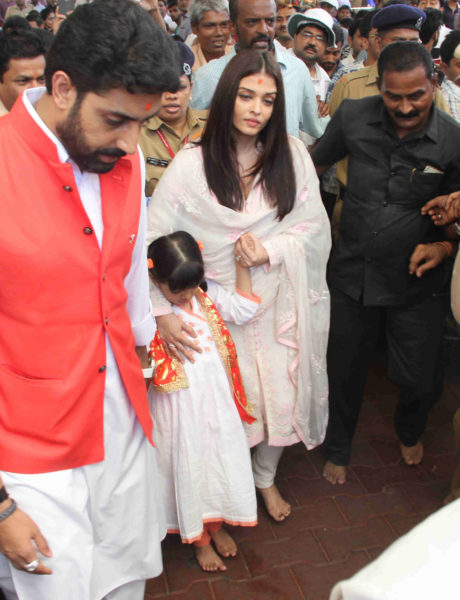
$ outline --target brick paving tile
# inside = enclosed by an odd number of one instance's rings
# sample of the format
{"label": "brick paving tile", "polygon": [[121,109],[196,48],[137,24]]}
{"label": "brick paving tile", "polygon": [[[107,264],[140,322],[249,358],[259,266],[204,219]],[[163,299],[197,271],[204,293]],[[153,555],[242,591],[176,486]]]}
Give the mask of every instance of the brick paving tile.
{"label": "brick paving tile", "polygon": [[412,515],[402,515],[398,514],[388,515],[385,518],[394,530],[398,537],[403,535],[422,521],[426,518],[433,513],[417,513]]}
{"label": "brick paving tile", "polygon": [[278,539],[288,538],[294,536],[297,532],[302,530],[320,526],[324,526],[336,528],[347,526],[348,524],[333,499],[328,498],[317,500],[314,504],[306,507],[293,507],[291,514],[287,520],[274,529],[275,534]]}
{"label": "brick paving tile", "polygon": [[[181,544],[177,536],[174,536],[177,538],[176,547],[170,547],[164,557],[164,568],[168,587],[171,592],[182,591],[188,588],[194,581],[212,579],[223,576],[223,572],[213,573],[206,573],[201,570],[194,556],[193,548],[189,545]],[[249,575],[244,559],[240,551],[235,558],[224,560],[227,569],[224,573],[226,578],[235,579],[246,579]]]}
{"label": "brick paving tile", "polygon": [[374,451],[372,445],[367,439],[362,441],[358,439],[352,446],[351,457],[350,463],[352,466],[359,465],[373,467],[379,467],[383,464],[379,459],[378,455]]}
{"label": "brick paving tile", "polygon": [[247,581],[235,582],[230,582],[224,578],[211,583],[216,600],[303,600],[304,598],[289,568],[276,568],[270,570],[267,574]]}
{"label": "brick paving tile", "polygon": [[151,594],[148,587],[145,595],[144,600],[160,600],[164,599],[177,600],[214,600],[209,583],[207,582],[198,582],[191,585],[187,590],[171,594]]}
{"label": "brick paving tile", "polygon": [[426,431],[422,438],[424,446],[424,452],[425,456],[435,456],[445,454],[451,454],[455,453],[453,430],[444,424],[443,428],[430,429]]}
{"label": "brick paving tile", "polygon": [[349,496],[341,496],[337,497],[336,501],[349,521],[353,526],[365,523],[369,519],[374,516],[379,516],[392,513],[412,514],[415,510],[403,488],[398,486],[389,486],[382,492],[375,494],[371,494],[357,498]]}
{"label": "brick paving tile", "polygon": [[331,589],[337,582],[350,577],[369,562],[369,556],[364,552],[352,552],[345,560],[317,566],[311,566],[302,564],[293,566],[292,570],[303,592],[305,600],[328,600]]}
{"label": "brick paving tile", "polygon": [[245,542],[240,545],[240,550],[243,554],[247,565],[250,571],[252,576],[261,575],[274,566],[285,566],[299,562],[303,562],[311,564],[318,564],[323,562],[327,559],[310,530],[305,530],[288,539],[274,542],[255,543],[253,542]]}
{"label": "brick paving tile", "polygon": [[421,466],[414,466],[410,467],[402,463],[395,465],[390,465],[377,468],[371,468],[363,466],[353,466],[352,469],[369,493],[375,493],[383,490],[385,486],[408,481],[423,483],[429,481],[429,477]]}
{"label": "brick paving tile", "polygon": [[451,454],[447,455],[439,456],[425,456],[421,465],[423,469],[428,475],[430,479],[437,481],[446,481],[450,479],[456,467],[458,462],[455,456]]}
{"label": "brick paving tile", "polygon": [[407,482],[400,485],[405,491],[411,501],[419,512],[426,512],[438,510],[442,506],[442,502],[449,492],[449,481],[444,481],[421,484]]}
{"label": "brick paving tile", "polygon": [[158,595],[166,594],[168,591],[167,581],[164,571],[161,575],[155,578],[148,580],[146,586],[146,597],[152,597]]}
{"label": "brick paving tile", "polygon": [[316,478],[320,475],[312,462],[309,460],[307,452],[308,452],[303,444],[299,443],[289,447],[283,452],[283,455],[278,467],[277,476],[281,478],[296,476],[306,479],[312,479]]}
{"label": "brick paving tile", "polygon": [[317,479],[308,481],[298,478],[290,478],[287,480],[290,488],[297,501],[300,506],[310,505],[314,503],[320,498],[335,497],[341,494],[347,494],[357,496],[362,496],[365,492],[364,488],[356,479],[351,469],[349,469],[349,477],[347,481],[344,485],[332,485],[327,480],[322,477]]}
{"label": "brick paving tile", "polygon": [[375,547],[387,547],[396,537],[386,521],[383,518],[377,517],[368,520],[366,524],[342,529],[322,528],[315,529],[314,531],[320,542],[322,547],[328,555],[330,561],[345,559],[350,552],[360,550],[364,550]]}
{"label": "brick paving tile", "polygon": [[394,429],[390,417],[378,416],[367,420],[366,422],[359,422],[356,431],[356,439],[366,439],[370,440],[379,437],[391,439],[395,438]]}
{"label": "brick paving tile", "polygon": [[231,535],[238,544],[244,541],[271,541],[277,539],[273,530],[274,523],[263,506],[262,500],[258,497],[258,512],[257,510],[258,524],[256,527],[237,527],[225,526]]}
{"label": "brick paving tile", "polygon": [[394,439],[389,440],[389,439],[376,438],[369,441],[370,445],[377,456],[383,465],[388,465],[397,464],[401,462],[401,456],[399,444],[398,440]]}

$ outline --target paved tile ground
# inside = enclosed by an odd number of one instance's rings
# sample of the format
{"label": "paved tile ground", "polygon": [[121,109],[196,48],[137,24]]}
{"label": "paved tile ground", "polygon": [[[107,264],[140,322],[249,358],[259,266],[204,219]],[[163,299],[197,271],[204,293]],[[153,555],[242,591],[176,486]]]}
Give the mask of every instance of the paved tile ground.
{"label": "paved tile ground", "polygon": [[180,543],[178,536],[168,536],[163,544],[164,572],[161,577],[148,581],[145,600],[326,600],[334,583],[351,575],[377,556],[397,538],[440,507],[448,491],[449,480],[455,465],[451,422],[453,414],[459,405],[460,380],[457,376],[460,352],[456,343],[446,342],[449,361],[445,389],[441,402],[433,409],[424,438],[425,458],[420,466],[410,468],[402,464],[392,424],[392,416],[397,396],[396,388],[385,379],[385,363],[378,355],[367,384],[366,396],[355,440],[348,482],[342,486],[332,486],[321,477],[323,459],[321,448],[308,453],[301,444],[286,449],[280,464],[278,484],[284,495],[292,504],[292,515],[284,524],[277,524],[270,520],[260,504],[259,525],[255,528],[233,528],[232,532],[239,545],[239,554],[235,559],[227,560],[228,571],[219,575],[203,573],[194,561],[192,548]]}

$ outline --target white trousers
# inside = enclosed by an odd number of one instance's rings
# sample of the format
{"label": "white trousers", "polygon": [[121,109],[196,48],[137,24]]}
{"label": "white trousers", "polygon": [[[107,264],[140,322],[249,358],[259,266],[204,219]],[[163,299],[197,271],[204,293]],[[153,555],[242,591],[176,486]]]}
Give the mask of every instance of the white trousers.
{"label": "white trousers", "polygon": [[273,485],[277,469],[278,464],[284,449],[284,446],[269,446],[267,442],[263,441],[255,447],[252,456],[252,466],[255,484],[256,488],[263,489],[267,488]]}

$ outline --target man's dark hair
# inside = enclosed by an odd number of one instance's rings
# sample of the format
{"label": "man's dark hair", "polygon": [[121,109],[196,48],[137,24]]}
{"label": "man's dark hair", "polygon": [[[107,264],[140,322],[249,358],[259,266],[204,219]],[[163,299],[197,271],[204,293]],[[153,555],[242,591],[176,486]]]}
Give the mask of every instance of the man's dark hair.
{"label": "man's dark hair", "polygon": [[346,17],[346,18],[341,19],[340,24],[341,26],[349,31],[349,27],[353,24],[354,20],[350,17]]}
{"label": "man's dark hair", "polygon": [[55,7],[53,6],[47,6],[41,11],[40,15],[43,21],[43,22],[47,19],[50,14],[55,13]]}
{"label": "man's dark hair", "polygon": [[355,18],[350,21],[348,28],[348,33],[351,38],[353,38],[355,34],[358,30],[358,19]]}
{"label": "man's dark hair", "polygon": [[460,43],[460,28],[452,31],[447,35],[442,44],[440,50],[441,61],[448,65],[452,59],[456,48]]}
{"label": "man's dark hair", "polygon": [[233,24],[236,24],[237,19],[238,15],[238,4],[239,0],[229,0],[229,13],[230,19]]}
{"label": "man's dark hair", "polygon": [[14,15],[9,17],[4,21],[2,31],[5,33],[12,32],[27,31],[31,29],[29,22],[23,17],[18,15]]}
{"label": "man's dark hair", "polygon": [[39,37],[45,50],[45,53],[49,53],[48,52],[54,40],[54,34],[49,30],[43,29],[39,28],[41,29],[34,29],[33,31],[35,35]]}
{"label": "man's dark hair", "polygon": [[372,10],[367,12],[368,13],[358,20],[358,26],[361,36],[367,39],[369,38],[369,34],[371,29],[371,22],[373,17],[377,14],[378,10]]}
{"label": "man's dark hair", "polygon": [[25,18],[29,23],[33,22],[37,23],[38,28],[43,23],[43,19],[41,18],[40,13],[36,10],[31,10]]}
{"label": "man's dark hair", "polygon": [[443,22],[443,16],[441,11],[436,9],[428,8],[424,10],[426,16],[426,20],[422,25],[420,31],[420,37],[422,44],[426,44],[430,41],[433,36],[439,29]]}
{"label": "man's dark hair", "polygon": [[378,59],[378,70],[379,78],[382,79],[385,72],[401,72],[410,71],[420,65],[424,67],[428,79],[431,80],[433,76],[433,64],[431,56],[425,47],[421,43],[410,41],[398,41],[390,44],[383,49]]}
{"label": "man's dark hair", "polygon": [[9,70],[9,64],[11,59],[33,58],[46,54],[46,50],[40,37],[37,32],[31,31],[6,32],[0,32],[0,81],[2,81],[4,73]]}
{"label": "man's dark hair", "polygon": [[99,0],[95,2],[82,5],[72,12],[61,25],[48,53],[45,74],[47,90],[51,92],[53,74],[58,71],[64,71],[68,76],[80,95],[89,92],[99,93],[116,88],[124,88],[131,93],[140,93],[153,94],[165,91],[176,91],[179,86],[180,69],[176,44],[153,20],[141,7],[129,0]]}
{"label": "man's dark hair", "polygon": [[346,41],[345,38],[345,33],[342,27],[337,23],[333,23],[333,31],[335,36],[335,40],[337,45],[340,44],[344,45]]}

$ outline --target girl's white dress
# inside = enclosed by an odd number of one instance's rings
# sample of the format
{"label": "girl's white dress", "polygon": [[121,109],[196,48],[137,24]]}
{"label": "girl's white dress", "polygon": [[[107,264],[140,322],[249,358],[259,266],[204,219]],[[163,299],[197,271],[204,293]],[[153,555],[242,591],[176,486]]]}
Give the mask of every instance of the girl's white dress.
{"label": "girl's white dress", "polygon": [[[157,391],[150,385],[149,394],[154,422],[154,433],[168,532],[180,534],[183,542],[191,543],[201,538],[204,523],[222,520],[233,525],[252,526],[257,524],[256,499],[248,444],[226,372],[205,315],[196,298],[193,298],[190,312],[173,305],[174,313],[194,328],[202,353],[195,353],[195,360],[193,364],[188,361],[183,365],[189,384],[188,388],[166,393]],[[230,293],[210,280],[207,292],[223,319],[241,324],[251,319],[258,310],[258,297],[248,297],[238,292]]]}

